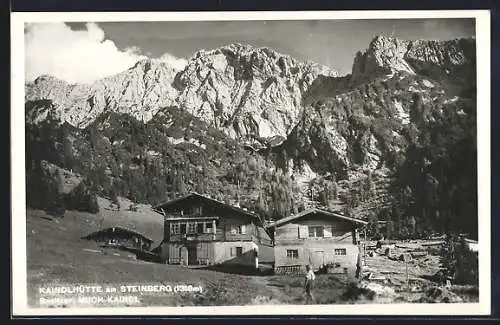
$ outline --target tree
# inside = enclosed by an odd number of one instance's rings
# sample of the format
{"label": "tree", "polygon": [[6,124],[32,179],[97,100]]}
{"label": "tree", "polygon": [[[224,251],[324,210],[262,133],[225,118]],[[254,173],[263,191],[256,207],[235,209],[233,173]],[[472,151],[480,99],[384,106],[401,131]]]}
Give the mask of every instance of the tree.
{"label": "tree", "polygon": [[401,234],[403,226],[401,220],[401,213],[400,209],[396,203],[393,203],[391,209],[390,220],[391,218],[393,229],[393,233],[399,237]]}
{"label": "tree", "polygon": [[68,210],[69,209],[86,212],[95,213],[99,212],[99,207],[95,193],[92,193],[84,180],[77,185],[65,198],[65,204]]}
{"label": "tree", "polygon": [[66,168],[73,168],[75,157],[74,157],[72,141],[71,140],[69,134],[68,126],[65,124],[63,124],[62,129],[62,137],[64,156],[64,166],[66,166]]}
{"label": "tree", "polygon": [[385,235],[386,239],[391,239],[393,235],[393,224],[392,220],[387,220],[386,225],[386,231]]}
{"label": "tree", "polygon": [[410,234],[414,236],[416,233],[416,220],[414,216],[412,215],[408,217],[408,225]]}
{"label": "tree", "polygon": [[182,195],[187,193],[187,190],[186,185],[184,181],[184,174],[181,172],[177,172],[175,176],[173,187],[173,192],[178,194]]}
{"label": "tree", "polygon": [[118,197],[118,193],[115,187],[113,186],[111,186],[109,196],[110,194],[111,204],[116,206],[119,211],[121,207],[119,201]]}
{"label": "tree", "polygon": [[34,195],[39,195],[43,198],[41,199],[39,208],[43,209],[48,213],[57,217],[64,217],[66,209],[64,199],[64,195],[62,191],[63,186],[62,175],[60,174],[60,170],[56,170],[56,171],[52,173],[47,169],[44,169],[42,177],[37,181],[41,182],[40,186],[41,192]]}
{"label": "tree", "polygon": [[362,186],[362,192],[361,190],[362,195],[361,199],[362,201],[366,201],[375,194],[375,184],[372,177],[372,173],[373,172],[369,171],[366,178],[364,180]]}
{"label": "tree", "polygon": [[97,148],[98,138],[96,129],[93,125],[91,126],[90,126],[88,130],[89,132],[89,136],[91,145],[94,150],[98,149]]}
{"label": "tree", "polygon": [[379,229],[378,219],[376,214],[375,213],[371,213],[368,218],[367,233],[370,237],[376,240],[380,239],[381,237],[381,235]]}
{"label": "tree", "polygon": [[464,239],[465,238],[460,238],[456,235],[451,234],[447,236],[445,243],[442,248],[441,253],[441,261],[444,273],[443,276],[452,278],[455,283],[462,284],[471,284],[478,285],[478,261],[476,253],[470,251]]}

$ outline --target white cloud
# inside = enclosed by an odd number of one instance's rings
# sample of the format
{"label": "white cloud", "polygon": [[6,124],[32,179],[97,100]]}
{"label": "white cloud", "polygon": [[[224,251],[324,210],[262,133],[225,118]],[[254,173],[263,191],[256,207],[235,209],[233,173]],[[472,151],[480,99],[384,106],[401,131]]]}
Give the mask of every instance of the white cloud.
{"label": "white cloud", "polygon": [[167,63],[178,70],[182,70],[186,66],[188,62],[186,59],[182,58],[178,58],[169,53],[164,53],[159,59]]}
{"label": "white cloud", "polygon": [[[121,72],[132,66],[139,60],[146,58],[142,53],[140,48],[134,47],[129,47],[124,50],[120,50],[113,41],[105,38],[105,32],[96,23],[86,23],[86,30],[73,30],[67,25],[63,23],[28,24],[25,29],[26,80],[30,81],[45,73],[72,83],[90,83],[98,79]],[[167,53],[160,58],[181,70],[187,62]]]}

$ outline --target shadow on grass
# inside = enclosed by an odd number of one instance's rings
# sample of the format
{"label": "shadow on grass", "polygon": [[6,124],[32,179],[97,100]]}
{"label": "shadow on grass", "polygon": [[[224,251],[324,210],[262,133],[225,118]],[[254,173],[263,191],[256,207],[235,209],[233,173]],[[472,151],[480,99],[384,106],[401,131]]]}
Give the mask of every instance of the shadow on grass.
{"label": "shadow on grass", "polygon": [[225,264],[221,264],[217,265],[214,265],[201,267],[197,269],[210,270],[212,271],[232,274],[246,275],[261,276],[266,276],[273,275],[274,273],[272,266],[264,265],[260,265],[258,269],[250,266],[237,265]]}
{"label": "shadow on grass", "polygon": [[105,249],[107,248],[116,249],[121,251],[128,252],[134,254],[137,260],[139,260],[147,262],[161,264],[165,264],[165,259],[163,258],[158,254],[156,254],[150,251],[144,250],[139,249],[131,247],[128,247],[124,245],[112,245],[102,244],[98,246]]}

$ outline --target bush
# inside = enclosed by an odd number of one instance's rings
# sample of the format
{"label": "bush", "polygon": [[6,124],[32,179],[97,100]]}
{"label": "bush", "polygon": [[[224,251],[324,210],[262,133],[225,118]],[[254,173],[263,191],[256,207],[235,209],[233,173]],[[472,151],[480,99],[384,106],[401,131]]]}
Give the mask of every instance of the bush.
{"label": "bush", "polygon": [[49,214],[58,217],[64,217],[65,212],[66,208],[63,195],[59,193],[54,193],[52,200],[44,210]]}
{"label": "bush", "polygon": [[46,167],[42,167],[42,162],[39,161],[34,164],[33,168],[27,171],[26,184],[26,200],[27,205],[33,208],[44,210],[51,215],[59,217],[63,217],[66,209],[64,200],[64,196],[61,192],[62,182],[61,177],[57,172],[51,171]]}
{"label": "bush", "polygon": [[66,208],[74,210],[86,212],[95,213],[99,212],[99,208],[96,195],[90,191],[86,184],[82,181],[79,185],[74,188],[66,197]]}
{"label": "bush", "polygon": [[441,251],[442,260],[441,261],[443,268],[442,276],[445,278],[451,278],[455,284],[471,284],[478,285],[479,274],[478,271],[478,258],[477,253],[470,251],[464,239],[465,238],[459,238],[453,234],[447,237],[446,242]]}
{"label": "bush", "polygon": [[365,297],[370,300],[373,300],[375,296],[375,292],[372,291],[364,288],[360,288],[356,282],[350,282],[347,287],[346,291],[343,294],[341,298],[345,301],[356,301],[362,297]]}

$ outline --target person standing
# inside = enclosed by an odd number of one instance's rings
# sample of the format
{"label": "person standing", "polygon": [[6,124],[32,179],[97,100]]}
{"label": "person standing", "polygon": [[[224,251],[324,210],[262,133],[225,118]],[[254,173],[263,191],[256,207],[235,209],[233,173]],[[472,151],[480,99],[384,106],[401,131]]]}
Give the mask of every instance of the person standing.
{"label": "person standing", "polygon": [[356,267],[356,274],[355,276],[358,280],[361,276],[363,264],[363,262],[361,248],[362,247],[358,246],[358,253]]}
{"label": "person standing", "polygon": [[253,254],[252,255],[253,259],[253,263],[256,270],[260,269],[259,268],[258,253],[259,248],[258,245],[253,242],[252,243],[252,250]]}
{"label": "person standing", "polygon": [[305,285],[306,298],[306,302],[313,302],[314,300],[313,293],[312,293],[314,281],[315,281],[315,275],[310,265],[306,265]]}

